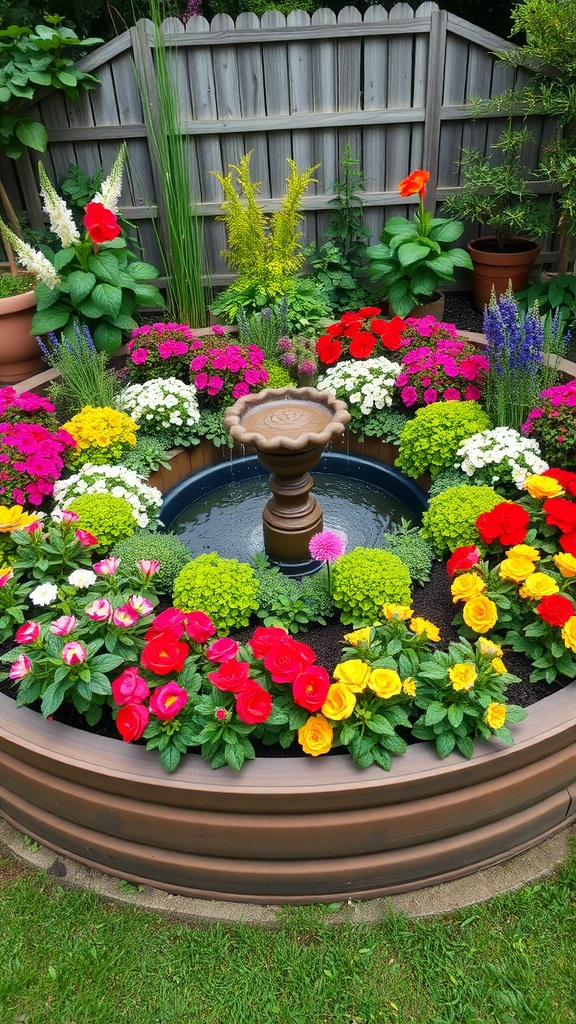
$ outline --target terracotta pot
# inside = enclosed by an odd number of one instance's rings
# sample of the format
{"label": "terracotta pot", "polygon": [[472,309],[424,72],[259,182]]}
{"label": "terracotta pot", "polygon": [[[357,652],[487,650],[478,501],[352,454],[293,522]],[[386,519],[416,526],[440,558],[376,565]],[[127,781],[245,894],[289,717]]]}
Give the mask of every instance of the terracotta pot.
{"label": "terracotta pot", "polygon": [[[443,293],[439,291],[435,291],[428,302],[416,305],[412,309],[407,315],[407,317],[419,319],[429,316],[434,316],[437,320],[441,321],[444,313],[445,297]],[[387,306],[389,318],[393,318],[396,315],[389,302]]]}
{"label": "terracotta pot", "polygon": [[40,371],[44,366],[40,353],[36,337],[30,334],[32,319],[36,305],[35,293],[33,290],[22,294],[0,299],[0,381],[5,384],[12,384],[27,379]]}
{"label": "terracotta pot", "polygon": [[496,236],[485,236],[469,242],[467,247],[474,266],[472,281],[475,305],[482,310],[489,302],[493,287],[497,296],[505,292],[510,281],[515,294],[528,286],[529,277],[536,259],[540,251],[540,245],[524,237],[509,237],[504,251],[498,250]]}

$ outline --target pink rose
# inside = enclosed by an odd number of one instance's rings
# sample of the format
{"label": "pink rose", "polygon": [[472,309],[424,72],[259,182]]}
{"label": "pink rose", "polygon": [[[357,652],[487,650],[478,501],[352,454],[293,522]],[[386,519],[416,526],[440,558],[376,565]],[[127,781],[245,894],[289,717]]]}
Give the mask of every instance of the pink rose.
{"label": "pink rose", "polygon": [[113,612],[113,608],[110,602],[103,598],[93,600],[85,609],[85,613],[87,617],[93,621],[100,622],[107,622],[112,618]]}
{"label": "pink rose", "polygon": [[216,663],[226,663],[236,658],[240,645],[235,641],[228,637],[223,637],[213,642],[208,648],[205,653],[206,658],[210,661]]}
{"label": "pink rose", "polygon": [[112,695],[117,704],[122,705],[128,703],[139,703],[150,695],[150,690],[144,678],[139,675],[135,666],[124,670],[121,675],[112,681],[111,685],[112,691]]}
{"label": "pink rose", "polygon": [[10,667],[9,676],[11,680],[16,681],[21,680],[31,672],[32,664],[30,660],[26,655],[20,654],[15,660]]}
{"label": "pink rose", "polygon": [[135,625],[139,618],[139,612],[128,604],[124,604],[117,609],[113,611],[112,622],[115,626],[122,628],[129,628],[134,625]]}
{"label": "pink rose", "polygon": [[177,716],[185,705],[188,699],[188,692],[174,681],[170,681],[154,690],[149,701],[149,707],[151,712],[159,719],[165,721],[170,720]]}

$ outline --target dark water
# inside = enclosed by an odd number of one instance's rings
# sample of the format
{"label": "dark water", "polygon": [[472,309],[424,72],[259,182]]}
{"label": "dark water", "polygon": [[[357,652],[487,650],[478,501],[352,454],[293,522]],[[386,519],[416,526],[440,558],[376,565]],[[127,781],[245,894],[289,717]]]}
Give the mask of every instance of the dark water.
{"label": "dark water", "polygon": [[[222,556],[247,561],[263,548],[261,514],[269,496],[266,476],[231,483],[216,489],[192,503],[172,523],[170,529],[186,543],[194,556],[214,551]],[[323,473],[314,476],[314,494],[321,504],[324,515],[324,528],[343,531],[348,537],[347,552],[355,547],[379,547],[382,534],[393,531],[402,518],[411,519],[413,515],[407,506],[385,491],[356,479]]]}

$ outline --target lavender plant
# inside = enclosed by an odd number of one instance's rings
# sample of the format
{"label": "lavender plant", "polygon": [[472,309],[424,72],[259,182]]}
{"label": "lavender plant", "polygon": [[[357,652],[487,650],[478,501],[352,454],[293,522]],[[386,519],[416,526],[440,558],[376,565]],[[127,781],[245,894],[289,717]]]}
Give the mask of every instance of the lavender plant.
{"label": "lavender plant", "polygon": [[53,331],[48,334],[48,344],[38,337],[38,342],[44,361],[60,373],[60,379],[49,384],[49,395],[56,408],[58,418],[62,422],[71,418],[88,405],[96,407],[113,407],[118,385],[114,371],[107,367],[107,353],[97,351],[89,329],[85,324],[82,328],[74,321],[72,337],[68,338],[63,335],[59,338]]}
{"label": "lavender plant", "polygon": [[564,347],[564,329],[559,315],[541,317],[537,303],[527,311],[521,311],[510,289],[497,299],[494,290],[489,304],[485,309],[483,328],[488,340],[489,369],[485,406],[495,427],[506,426],[519,430],[529,411],[537,402],[538,395],[548,382],[554,383],[558,376],[558,366]]}

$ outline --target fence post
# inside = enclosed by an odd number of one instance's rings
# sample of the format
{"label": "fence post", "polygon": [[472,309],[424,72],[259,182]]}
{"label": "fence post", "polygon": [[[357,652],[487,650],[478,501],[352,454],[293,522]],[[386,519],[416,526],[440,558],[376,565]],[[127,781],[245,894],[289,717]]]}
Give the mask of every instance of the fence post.
{"label": "fence post", "polygon": [[447,12],[443,10],[431,11],[431,22],[429,42],[426,105],[423,148],[423,166],[430,171],[430,179],[427,186],[427,194],[431,208],[435,211],[438,167],[438,152],[440,140],[441,114],[445,60],[447,27]]}

